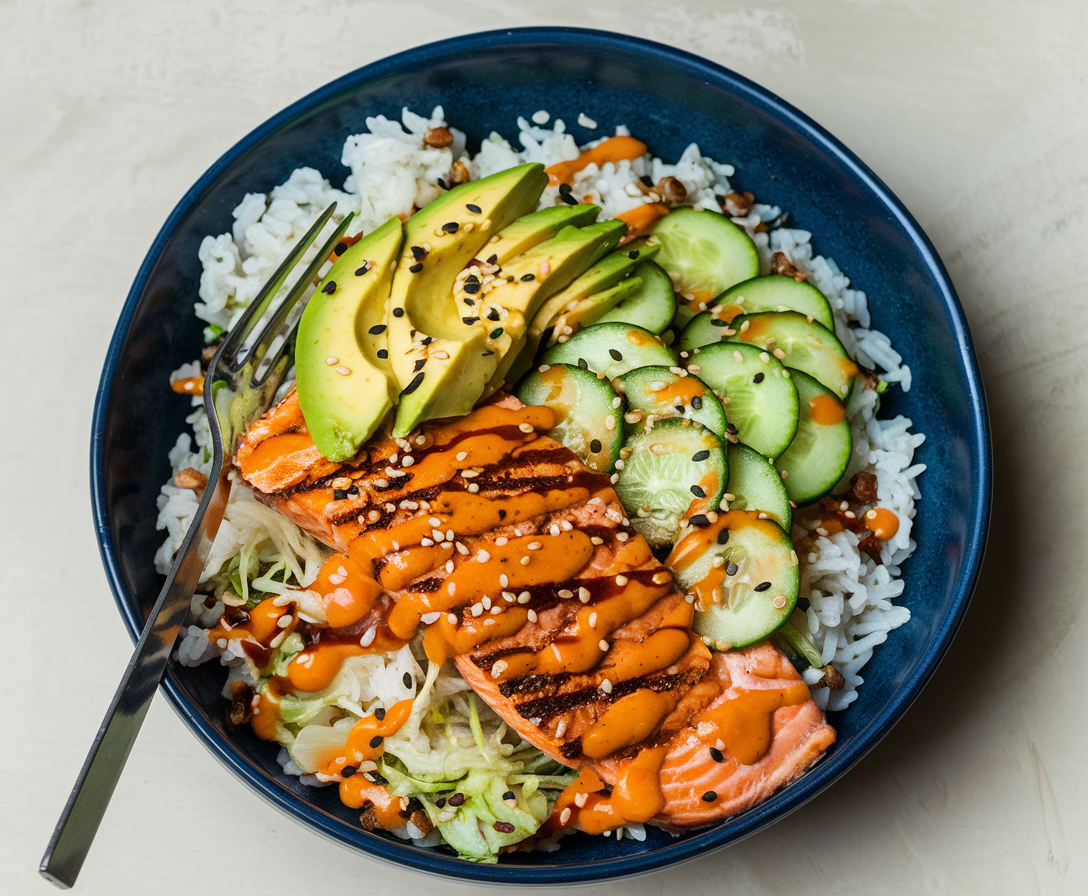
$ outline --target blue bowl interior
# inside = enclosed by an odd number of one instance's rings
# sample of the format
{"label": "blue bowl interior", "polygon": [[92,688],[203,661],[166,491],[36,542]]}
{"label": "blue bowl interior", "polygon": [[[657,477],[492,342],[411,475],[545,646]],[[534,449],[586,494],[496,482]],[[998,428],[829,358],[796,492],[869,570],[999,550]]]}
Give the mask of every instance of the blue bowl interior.
{"label": "blue bowl interior", "polygon": [[915,526],[920,546],[905,568],[905,602],[914,618],[877,651],[855,705],[831,718],[840,740],[816,769],[768,802],[714,829],[676,839],[652,828],[645,842],[573,836],[559,852],[505,856],[499,866],[480,866],[359,830],[356,815],[339,804],[335,789],[309,790],[282,774],[275,759],[277,748],[223,725],[222,670],[212,663],[193,670],[171,665],[164,689],[196,735],[244,781],[280,808],[327,836],[389,861],[466,880],[536,883],[599,880],[657,868],[735,841],[800,806],[853,764],[892,726],[928,679],[960,622],[980,564],[989,502],[989,443],[980,383],[962,313],[943,267],[918,225],[871,172],[821,129],[777,98],[721,67],[667,47],[605,33],[563,29],[530,29],[469,36],[423,47],[358,70],[306,97],[250,134],[215,164],[179,203],[147,255],[124,307],[103,373],[92,446],[93,498],[103,559],[126,624],[136,634],[162,583],[151,562],[162,536],[154,529],[158,488],[171,475],[166,457],[191,408],[165,388],[171,370],[200,351],[201,327],[191,313],[201,271],[196,252],[202,236],[230,230],[232,210],[246,192],[266,192],[301,165],[315,167],[339,187],[348,173],[339,162],[344,137],[363,130],[366,116],[443,106],[449,122],[466,131],[473,146],[493,130],[516,137],[516,118],[542,108],[563,119],[580,143],[599,135],[574,124],[583,112],[607,130],[624,123],[664,159],[675,159],[694,140],[706,154],[735,165],[734,186],[789,211],[795,225],[813,231],[817,251],[833,258],[870,298],[873,326],[889,334],[915,374],[910,393],[892,387],[884,405],[886,415],[906,414],[928,438],[917,459],[927,464]]}

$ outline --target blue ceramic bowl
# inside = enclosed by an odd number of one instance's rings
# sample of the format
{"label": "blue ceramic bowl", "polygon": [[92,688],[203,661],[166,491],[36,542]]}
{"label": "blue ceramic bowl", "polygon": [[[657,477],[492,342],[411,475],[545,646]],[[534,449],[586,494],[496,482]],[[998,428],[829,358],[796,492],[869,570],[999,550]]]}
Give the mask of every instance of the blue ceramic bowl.
{"label": "blue ceramic bowl", "polygon": [[839,741],[819,765],[766,803],[710,830],[675,838],[651,828],[645,842],[571,836],[556,853],[511,855],[495,866],[476,865],[359,829],[355,814],[340,805],[334,788],[311,791],[280,772],[274,747],[243,731],[225,730],[220,669],[213,663],[194,670],[171,666],[163,686],[168,698],[198,738],[251,789],[307,827],[374,857],[457,879],[518,884],[598,881],[661,868],[733,843],[791,812],[841,776],[885,735],[918,694],[946,650],[964,614],[981,562],[991,498],[988,428],[980,379],[963,313],[942,263],[914,219],[869,169],[819,126],[767,91],[718,65],[665,46],[608,33],[552,28],[483,33],[427,45],[362,68],[312,93],[266,122],[234,146],[203,175],[171,213],[140,268],[120,317],[104,368],[94,419],[91,466],[94,514],[105,567],[122,615],[134,639],[162,582],[151,562],[162,536],[154,528],[158,487],[170,474],[167,457],[190,407],[164,389],[170,370],[193,357],[201,344],[200,326],[191,313],[200,271],[196,250],[203,235],[229,231],[232,210],[246,192],[265,192],[302,164],[316,167],[339,184],[348,172],[338,163],[344,138],[363,129],[365,116],[381,113],[395,119],[404,105],[423,112],[441,103],[449,119],[476,143],[492,130],[516,134],[516,117],[544,108],[565,120],[580,143],[599,135],[573,125],[583,112],[607,129],[624,122],[660,157],[674,160],[692,140],[711,156],[736,165],[735,186],[790,211],[797,225],[814,232],[817,250],[836,259],[870,298],[874,326],[889,334],[914,371],[914,388],[906,395],[894,387],[885,401],[887,415],[907,414],[928,438],[917,459],[927,464],[915,526],[919,548],[905,568],[905,601],[914,618],[877,651],[856,704],[832,717]]}

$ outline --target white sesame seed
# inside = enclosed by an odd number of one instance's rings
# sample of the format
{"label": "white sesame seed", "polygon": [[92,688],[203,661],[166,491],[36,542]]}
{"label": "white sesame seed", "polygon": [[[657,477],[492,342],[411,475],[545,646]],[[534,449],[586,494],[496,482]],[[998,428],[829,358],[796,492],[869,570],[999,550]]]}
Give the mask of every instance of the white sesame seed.
{"label": "white sesame seed", "polygon": [[583,808],[587,802],[589,794],[583,791],[576,794],[574,798],[575,805],[579,808]]}
{"label": "white sesame seed", "polygon": [[432,539],[424,537],[420,540],[420,545],[426,547],[433,546],[434,542]]}
{"label": "white sesame seed", "polygon": [[504,536],[500,536],[494,540],[497,546],[504,546],[508,543],[508,539]]}
{"label": "white sesame seed", "polygon": [[626,542],[629,537],[628,533],[624,532],[617,532],[616,537],[617,541],[622,542]]}
{"label": "white sesame seed", "polygon": [[563,531],[572,531],[573,526],[568,520],[563,520],[560,522],[560,526]]}
{"label": "white sesame seed", "polygon": [[466,488],[469,493],[478,493],[480,488],[478,484],[473,483],[469,483]]}
{"label": "white sesame seed", "polygon": [[628,584],[628,578],[621,574],[615,577],[615,582],[617,585],[622,587]]}
{"label": "white sesame seed", "polygon": [[517,600],[519,604],[524,604],[528,603],[531,599],[531,595],[529,591],[522,591],[518,596]]}
{"label": "white sesame seed", "polygon": [[520,565],[527,566],[530,562],[530,558],[527,554],[520,559]]}
{"label": "white sesame seed", "polygon": [[535,430],[532,425],[528,423],[523,423],[519,425],[519,430],[525,433],[531,433]]}
{"label": "white sesame seed", "polygon": [[456,625],[458,621],[457,615],[451,612],[447,614],[447,621],[452,625]]}
{"label": "white sesame seed", "polygon": [[607,652],[609,648],[609,644],[607,640],[601,639],[598,644],[599,648],[603,651]]}
{"label": "white sesame seed", "polygon": [[360,639],[360,646],[367,647],[374,641],[377,632],[376,627],[371,627],[364,632]]}
{"label": "white sesame seed", "polygon": [[600,688],[604,693],[609,694],[611,693],[613,688],[612,684],[609,679],[605,678],[600,684]]}
{"label": "white sesame seed", "polygon": [[733,355],[735,362],[739,363],[743,363],[744,359],[742,353],[738,350],[734,350]]}
{"label": "white sesame seed", "polygon": [[497,615],[502,612],[503,609],[501,605],[493,605],[490,611],[492,615]]}
{"label": "white sesame seed", "polygon": [[588,603],[591,597],[590,591],[584,586],[580,586],[578,591],[579,599],[582,603]]}
{"label": "white sesame seed", "polygon": [[455,457],[458,462],[461,462],[467,459],[468,455],[468,452],[463,451],[458,453]]}
{"label": "white sesame seed", "polygon": [[591,544],[598,546],[604,544],[603,539],[597,536],[591,536]]}
{"label": "white sesame seed", "polygon": [[659,571],[653,575],[652,582],[656,584],[664,584],[671,580],[671,575],[665,571]]}
{"label": "white sesame seed", "polygon": [[528,550],[533,551],[540,550],[543,546],[541,542],[537,541],[533,541],[526,546]]}
{"label": "white sesame seed", "polygon": [[557,592],[558,597],[562,599],[571,599],[574,595],[572,591],[568,589],[562,589]]}
{"label": "white sesame seed", "polygon": [[545,364],[541,364],[538,368],[538,373],[546,373],[550,369],[550,365]]}
{"label": "white sesame seed", "polygon": [[454,545],[457,552],[466,557],[470,552],[468,547],[464,543],[458,542]]}
{"label": "white sesame seed", "polygon": [[480,549],[476,556],[476,560],[480,562],[486,562],[490,560],[490,555],[485,549]]}
{"label": "white sesame seed", "polygon": [[451,559],[446,562],[445,567],[447,573],[453,573],[455,566],[454,561]]}
{"label": "white sesame seed", "polygon": [[433,529],[431,533],[436,543],[440,543],[444,541],[444,533],[439,529]]}
{"label": "white sesame seed", "polygon": [[473,617],[479,617],[483,612],[483,608],[480,603],[476,603],[470,608],[470,612]]}
{"label": "white sesame seed", "polygon": [[502,587],[509,587],[509,580],[507,574],[500,574],[499,578],[499,582]]}
{"label": "white sesame seed", "polygon": [[664,389],[666,385],[664,381],[652,381],[649,385],[649,391],[660,391]]}
{"label": "white sesame seed", "polygon": [[618,396],[612,400],[612,407],[617,410],[622,404],[622,399]]}
{"label": "white sesame seed", "polygon": [[462,477],[468,479],[476,478],[480,475],[480,471],[473,469],[466,469],[461,472]]}
{"label": "white sesame seed", "polygon": [[597,611],[592,611],[588,618],[588,623],[591,628],[595,628],[598,617]]}
{"label": "white sesame seed", "polygon": [[572,810],[568,807],[563,809],[560,818],[560,824],[564,825],[568,823],[572,814]]}
{"label": "white sesame seed", "polygon": [[420,618],[422,623],[426,625],[430,625],[438,621],[441,617],[441,612],[431,612],[422,615]]}
{"label": "white sesame seed", "polygon": [[351,369],[344,366],[338,366],[334,369],[339,375],[346,376],[351,374]]}
{"label": "white sesame seed", "polygon": [[326,358],[326,364],[330,366],[335,365],[339,363],[339,359],[335,356],[331,356]]}
{"label": "white sesame seed", "polygon": [[610,483],[614,485],[618,482],[619,477],[619,473],[615,473],[610,476]]}
{"label": "white sesame seed", "polygon": [[497,678],[502,675],[508,666],[508,662],[504,660],[500,660],[493,665],[491,672],[492,678]]}

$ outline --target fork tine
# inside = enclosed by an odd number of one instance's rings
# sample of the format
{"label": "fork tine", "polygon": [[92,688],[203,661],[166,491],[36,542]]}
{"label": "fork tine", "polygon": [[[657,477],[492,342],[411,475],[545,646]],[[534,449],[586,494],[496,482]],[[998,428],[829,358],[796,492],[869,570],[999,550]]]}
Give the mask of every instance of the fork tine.
{"label": "fork tine", "polygon": [[335,200],[322,214],[291,251],[249,305],[239,320],[230,330],[220,349],[221,362],[232,372],[236,373],[241,366],[240,350],[272,300],[279,291],[286,279],[332,216],[336,206]]}
{"label": "fork tine", "polygon": [[266,325],[252,346],[250,357],[255,360],[253,383],[260,386],[283,355],[297,326],[297,319],[289,334],[285,332],[283,340],[271,358],[265,356],[282,330],[292,311],[313,281],[336,245],[342,238],[355,214],[349,212],[326,241],[280,304],[272,318]]}

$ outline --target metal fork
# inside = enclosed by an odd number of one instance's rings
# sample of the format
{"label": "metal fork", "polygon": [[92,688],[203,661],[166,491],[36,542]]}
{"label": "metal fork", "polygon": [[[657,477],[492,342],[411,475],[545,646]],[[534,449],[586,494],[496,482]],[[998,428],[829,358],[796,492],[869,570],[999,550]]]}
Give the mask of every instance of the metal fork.
{"label": "metal fork", "polygon": [[257,334],[253,335],[289,276],[334,213],[335,201],[316,221],[261,290],[217,350],[204,382],[204,405],[209,418],[214,454],[208,482],[197,512],[144,627],[141,636],[39,865],[42,876],[62,888],[70,888],[77,878],[158,685],[204,569],[230,495],[229,463],[243,434],[254,421],[269,408],[289,366],[289,352],[299,315],[291,314],[352,220],[348,213]]}

